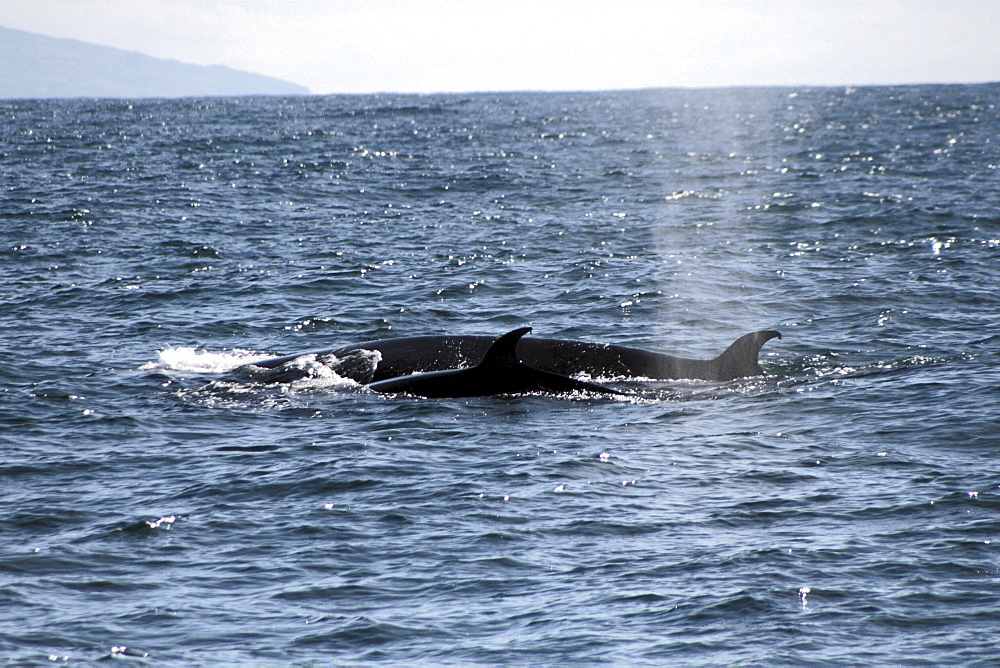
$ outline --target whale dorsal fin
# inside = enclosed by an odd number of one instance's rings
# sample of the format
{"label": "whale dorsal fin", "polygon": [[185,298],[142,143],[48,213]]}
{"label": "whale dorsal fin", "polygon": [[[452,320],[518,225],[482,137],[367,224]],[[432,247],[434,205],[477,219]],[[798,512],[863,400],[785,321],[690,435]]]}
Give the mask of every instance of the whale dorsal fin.
{"label": "whale dorsal fin", "polygon": [[532,327],[523,327],[511,331],[499,337],[493,342],[476,368],[486,370],[511,368],[520,364],[516,354],[516,348],[519,341],[524,335],[532,331]]}
{"label": "whale dorsal fin", "polygon": [[726,381],[742,377],[762,375],[763,371],[759,365],[758,356],[761,347],[768,341],[774,338],[781,338],[780,331],[766,330],[749,333],[739,338],[725,351],[712,362],[715,366],[715,380]]}

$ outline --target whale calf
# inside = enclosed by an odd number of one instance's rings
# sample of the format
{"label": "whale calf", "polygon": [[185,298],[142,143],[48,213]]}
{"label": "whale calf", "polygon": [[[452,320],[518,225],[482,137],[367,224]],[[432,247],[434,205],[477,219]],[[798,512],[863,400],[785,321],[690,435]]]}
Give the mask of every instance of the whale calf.
{"label": "whale calf", "polygon": [[624,394],[596,384],[573,379],[567,376],[536,369],[519,360],[516,350],[519,340],[530,331],[531,327],[522,327],[496,338],[486,351],[479,363],[471,367],[417,373],[369,383],[368,388],[381,393],[403,393],[430,398],[450,398],[538,392],[562,393],[581,392],[605,394]]}
{"label": "whale calf", "polygon": [[[642,349],[604,343],[519,336],[516,345],[517,358],[523,363],[537,370],[564,376],[587,374],[594,377],[638,377],[661,380],[688,379],[715,381],[725,381],[764,374],[758,362],[759,351],[768,340],[782,337],[778,331],[764,330],[742,335],[719,356],[708,360],[690,359]],[[287,382],[308,375],[305,370],[293,368],[287,364],[305,355],[314,355],[321,361],[330,360],[338,374],[363,384],[374,383],[416,373],[453,370],[478,364],[496,341],[496,337],[472,335],[446,336],[392,338],[267,359],[242,367],[272,370],[269,382]]]}

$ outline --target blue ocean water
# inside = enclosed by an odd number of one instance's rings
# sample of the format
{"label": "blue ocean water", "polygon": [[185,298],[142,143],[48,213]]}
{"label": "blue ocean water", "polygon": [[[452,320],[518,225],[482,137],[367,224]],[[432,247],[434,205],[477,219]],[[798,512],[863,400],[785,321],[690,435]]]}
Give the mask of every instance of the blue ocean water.
{"label": "blue ocean water", "polygon": [[[1000,85],[838,89],[653,90],[599,93],[0,102],[0,662],[20,665],[85,664],[111,657],[139,665],[504,664],[997,664],[1000,597],[1000,114]],[[779,329],[760,357],[767,376],[724,383],[669,381],[652,384],[657,398],[632,401],[542,396],[433,400],[377,395],[329,374],[274,387],[236,381],[223,372],[251,359],[386,337],[445,333],[499,334],[525,324],[541,336],[607,341],[693,357],[712,358],[745,331]]]}

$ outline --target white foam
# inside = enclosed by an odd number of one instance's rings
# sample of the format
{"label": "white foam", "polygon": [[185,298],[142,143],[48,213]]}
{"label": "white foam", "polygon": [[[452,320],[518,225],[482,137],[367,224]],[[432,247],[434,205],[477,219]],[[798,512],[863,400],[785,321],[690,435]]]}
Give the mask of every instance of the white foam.
{"label": "white foam", "polygon": [[[317,360],[315,355],[310,354],[299,357],[286,364],[291,367],[301,368],[307,373],[304,377],[293,381],[286,386],[290,390],[296,391],[309,390],[321,390],[346,387],[356,387],[360,384],[349,378],[342,377],[326,364]],[[332,356],[330,361],[335,367],[338,360]]]}
{"label": "white foam", "polygon": [[[141,370],[157,370],[193,374],[221,374],[258,361],[273,358],[272,354],[258,353],[241,349],[233,349],[220,352],[214,352],[192,347],[172,346],[158,352],[158,360],[142,365]],[[301,369],[304,373],[303,377],[287,383],[280,383],[276,385],[282,393],[358,387],[359,383],[351,379],[338,375],[328,363],[335,366],[338,360],[334,357],[320,362],[314,354],[306,354],[285,363],[290,367]],[[250,383],[254,377],[254,370],[251,366],[246,378]],[[230,389],[238,388],[241,383],[235,382]],[[266,376],[266,370],[259,370]]]}
{"label": "white foam", "polygon": [[139,368],[143,370],[161,370],[197,373],[223,373],[253,362],[267,359],[274,356],[240,349],[235,349],[218,353],[192,347],[169,347],[158,352],[158,361],[150,362]]}

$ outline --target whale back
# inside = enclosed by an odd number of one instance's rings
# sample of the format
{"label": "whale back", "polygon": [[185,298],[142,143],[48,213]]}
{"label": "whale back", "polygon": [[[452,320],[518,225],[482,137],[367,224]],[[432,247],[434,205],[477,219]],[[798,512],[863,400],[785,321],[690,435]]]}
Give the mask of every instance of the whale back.
{"label": "whale back", "polygon": [[570,392],[585,392],[609,394],[620,394],[614,390],[534,368],[521,362],[518,358],[517,350],[518,342],[532,328],[523,327],[504,334],[493,341],[477,365],[469,368],[441,370],[396,377],[371,383],[369,389],[385,393],[403,393],[432,398],[446,398],[541,392],[565,393]]}
{"label": "whale back", "polygon": [[[595,377],[639,377],[662,380],[681,379],[724,381],[763,374],[758,359],[760,349],[767,341],[782,336],[777,331],[765,330],[742,335],[719,356],[710,360],[691,359],[615,344],[518,336],[515,343],[517,359],[535,369],[563,376],[586,374]],[[378,352],[381,358],[373,372],[363,377],[354,378],[350,369],[336,369],[340,373],[363,383],[376,382],[417,373],[468,368],[480,363],[492,345],[500,342],[495,336],[449,336],[404,337],[365,342],[313,352],[316,356],[331,356],[337,360],[348,359],[358,351]],[[255,362],[254,366],[275,369],[304,353]]]}

